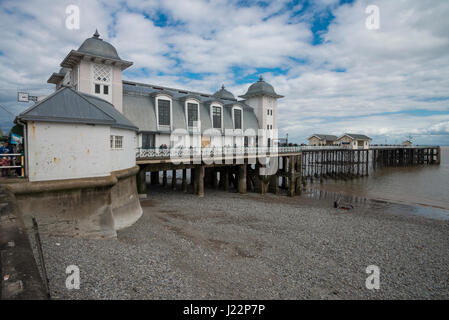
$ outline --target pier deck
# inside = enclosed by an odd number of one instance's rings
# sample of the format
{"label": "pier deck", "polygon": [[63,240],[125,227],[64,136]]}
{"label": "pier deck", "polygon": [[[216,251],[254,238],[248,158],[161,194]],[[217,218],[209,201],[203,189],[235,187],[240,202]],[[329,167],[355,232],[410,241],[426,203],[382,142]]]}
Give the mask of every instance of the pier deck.
{"label": "pier deck", "polygon": [[136,161],[140,168],[138,176],[138,185],[139,193],[146,193],[146,173],[151,171],[151,184],[156,185],[160,183],[160,171],[162,171],[162,185],[167,185],[167,170],[172,172],[172,188],[176,190],[176,176],[178,170],[182,170],[182,188],[186,193],[188,189],[187,176],[187,170],[190,170],[190,183],[193,187],[194,193],[200,196],[204,196],[204,186],[229,190],[233,187],[239,192],[243,194],[249,190],[263,194],[267,192],[279,193],[280,188],[287,189],[289,196],[299,195],[308,181],[328,179],[352,179],[357,177],[368,176],[370,171],[380,167],[395,166],[429,165],[440,164],[441,151],[439,146],[390,146],[372,146],[368,149],[352,149],[345,146],[328,146],[316,147],[312,146],[282,147],[198,148],[146,149],[138,149],[136,155]]}

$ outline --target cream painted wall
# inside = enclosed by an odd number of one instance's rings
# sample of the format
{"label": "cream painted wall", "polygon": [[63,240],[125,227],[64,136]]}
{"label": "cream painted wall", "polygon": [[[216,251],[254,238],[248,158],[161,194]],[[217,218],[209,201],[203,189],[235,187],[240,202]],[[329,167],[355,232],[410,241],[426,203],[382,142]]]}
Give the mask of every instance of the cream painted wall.
{"label": "cream painted wall", "polygon": [[312,146],[319,146],[322,142],[322,141],[315,137],[311,137],[309,140],[309,145]]}
{"label": "cream painted wall", "polygon": [[85,60],[81,60],[78,66],[79,74],[79,76],[78,91],[86,93],[91,94],[91,90],[92,84],[90,69],[90,62],[89,62]]}
{"label": "cream painted wall", "polygon": [[90,177],[106,176],[110,174],[109,139],[110,128],[108,126],[64,124],[40,122],[27,122],[28,144],[28,149],[29,181],[57,180]]}
{"label": "cream painted wall", "polygon": [[120,68],[116,66],[112,66],[112,80],[109,84],[109,94],[106,96],[101,94],[99,95],[95,94],[95,88],[93,79],[92,62],[85,60],[81,60],[77,67],[75,67],[79,70],[78,85],[78,90],[85,93],[99,96],[99,97],[108,101],[113,104],[116,109],[122,112],[123,104],[122,74],[122,72]]}
{"label": "cream painted wall", "polygon": [[110,149],[111,163],[111,171],[114,171],[126,169],[136,166],[136,141],[137,137],[134,131],[127,130],[114,128],[110,128],[110,134],[112,135],[123,136],[123,149]]}
{"label": "cream painted wall", "polygon": [[[255,113],[259,123],[259,129],[263,129],[266,130],[268,125],[272,126],[273,131],[270,133],[272,134],[271,139],[278,140],[278,134],[277,130],[278,128],[277,124],[278,118],[278,106],[277,99],[271,97],[265,96],[259,96],[257,97],[253,97],[249,99],[245,100],[245,103],[254,108]],[[267,145],[267,139],[263,139],[263,142],[259,141],[259,145]],[[273,109],[272,115],[267,115],[267,109]]]}
{"label": "cream painted wall", "polygon": [[112,89],[112,103],[116,109],[122,113],[123,109],[123,99],[122,72],[120,68],[116,66],[113,66]]}
{"label": "cream painted wall", "polygon": [[[59,180],[81,178],[108,176],[113,171],[135,167],[135,131],[117,129],[101,125],[67,124],[44,122],[27,122],[29,181]],[[110,134],[120,135],[124,137],[124,148],[120,150],[110,150]]]}

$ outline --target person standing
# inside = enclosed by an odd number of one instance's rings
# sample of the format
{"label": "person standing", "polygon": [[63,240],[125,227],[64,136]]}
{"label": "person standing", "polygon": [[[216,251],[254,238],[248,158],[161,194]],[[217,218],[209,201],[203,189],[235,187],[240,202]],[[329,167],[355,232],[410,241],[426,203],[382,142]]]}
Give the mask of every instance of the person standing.
{"label": "person standing", "polygon": [[7,176],[9,172],[9,169],[7,168],[2,168],[10,165],[11,158],[9,156],[5,156],[8,154],[12,154],[12,149],[10,146],[8,141],[6,141],[0,149],[0,162],[2,169],[2,176]]}

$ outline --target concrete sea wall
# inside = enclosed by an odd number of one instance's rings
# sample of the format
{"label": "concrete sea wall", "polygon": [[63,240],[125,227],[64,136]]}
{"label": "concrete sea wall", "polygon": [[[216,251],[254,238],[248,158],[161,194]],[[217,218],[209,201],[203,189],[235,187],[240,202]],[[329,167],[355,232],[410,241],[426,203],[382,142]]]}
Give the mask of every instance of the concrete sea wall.
{"label": "concrete sea wall", "polygon": [[31,225],[31,218],[36,216],[41,232],[46,234],[93,238],[116,238],[116,231],[131,225],[137,221],[142,214],[136,187],[136,174],[140,168],[136,167],[112,172],[110,176],[102,177],[19,183],[7,186],[15,195],[26,226]]}

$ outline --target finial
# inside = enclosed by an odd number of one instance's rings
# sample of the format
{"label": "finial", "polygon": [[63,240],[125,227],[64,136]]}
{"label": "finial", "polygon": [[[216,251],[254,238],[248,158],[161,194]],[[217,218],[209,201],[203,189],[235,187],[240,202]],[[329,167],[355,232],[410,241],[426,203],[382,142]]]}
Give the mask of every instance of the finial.
{"label": "finial", "polygon": [[260,74],[259,81],[263,81],[263,76],[261,75]]}
{"label": "finial", "polygon": [[96,30],[93,36],[93,37],[98,39],[100,36],[97,29]]}

